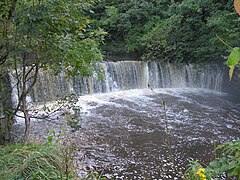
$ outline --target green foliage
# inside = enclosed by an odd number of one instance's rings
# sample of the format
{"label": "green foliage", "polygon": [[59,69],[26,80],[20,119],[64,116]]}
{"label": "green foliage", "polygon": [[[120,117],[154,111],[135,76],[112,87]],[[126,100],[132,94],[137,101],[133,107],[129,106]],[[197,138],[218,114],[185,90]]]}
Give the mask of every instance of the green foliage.
{"label": "green foliage", "polygon": [[219,157],[216,159],[210,162],[208,166],[204,168],[203,167],[200,163],[196,162],[194,162],[186,172],[185,177],[186,175],[186,178],[195,180],[196,179],[201,179],[201,175],[198,174],[199,169],[202,169],[202,173],[205,177],[205,179],[215,179],[219,178],[224,174],[226,174],[228,178],[229,177],[236,177],[238,180],[240,177],[240,140],[236,141],[228,142],[218,146],[216,149],[217,152],[219,152]]}
{"label": "green foliage", "polygon": [[229,73],[230,80],[232,79],[234,68],[235,70],[235,66],[239,65],[240,59],[240,52],[239,48],[235,47],[236,48],[233,48],[228,58],[227,63],[228,67],[230,68]]}
{"label": "green foliage", "polygon": [[64,164],[63,155],[59,149],[59,145],[53,144],[45,143],[47,144],[26,144],[28,145],[19,144],[9,145],[1,148],[0,155],[0,173],[1,179],[59,179],[63,179],[66,177]]}
{"label": "green foliage", "polygon": [[[92,14],[93,17],[99,19],[97,26],[104,28],[108,32],[108,36],[106,39],[107,46],[112,46],[112,44],[116,45],[117,44],[121,44],[119,45],[125,44],[125,49],[121,47],[121,49],[129,52],[136,51],[138,52],[142,50],[141,47],[142,47],[141,42],[142,41],[141,37],[150,29],[149,25],[155,23],[150,21],[158,16],[163,14],[159,10],[160,4],[164,3],[169,1],[161,0],[148,1],[144,0],[132,0],[128,1],[116,0],[112,1],[108,0],[104,0],[95,7],[95,14]],[[163,7],[162,5],[162,9],[166,9]]]}
{"label": "green foliage", "polygon": [[[76,73],[78,75],[89,75],[91,70],[90,66],[95,62],[102,59],[98,46],[102,41],[105,33],[100,29],[93,29],[90,25],[91,20],[87,17],[86,12],[91,11],[92,4],[96,1],[92,0],[70,1],[65,0],[37,1],[32,0],[30,1],[16,1],[14,5],[6,1],[2,3],[0,20],[5,26],[1,27],[0,31],[1,39],[2,39],[0,56],[3,57],[6,53],[9,65],[12,59],[17,60],[20,64],[24,54],[28,54],[27,59],[30,59],[29,65],[39,58],[41,64],[53,67],[54,70],[59,70],[64,67],[70,66],[74,69],[71,73],[67,72],[70,76]],[[8,14],[11,8],[13,12],[10,18]],[[37,53],[37,57],[33,55]]]}
{"label": "green foliage", "polygon": [[87,175],[84,179],[85,180],[106,180],[108,179],[100,174],[96,173],[91,173]]}
{"label": "green foliage", "polygon": [[[142,44],[143,48],[144,46],[145,52],[142,57],[145,60],[162,60],[166,59],[167,48],[168,48],[167,42],[167,38],[170,32],[171,25],[170,27],[167,22],[164,22],[160,23],[150,31],[143,36]],[[168,51],[172,51],[170,48]]]}
{"label": "green foliage", "polygon": [[209,164],[209,168],[214,176],[218,176],[225,172],[229,177],[238,177],[239,180],[240,176],[240,141],[231,141],[233,142],[229,142],[222,145],[220,145],[215,149],[218,151],[220,151],[220,158],[214,161]]}
{"label": "green foliage", "polygon": [[43,67],[51,67],[57,73],[63,70],[69,76],[87,76],[92,75],[93,70],[98,70],[95,62],[102,60],[102,56],[98,46],[102,41],[105,33],[99,28],[94,29],[90,25],[91,21],[86,14],[91,12],[92,4],[98,0],[55,0],[37,1],[33,0],[23,1],[11,0],[13,1],[5,1],[1,2],[0,15],[0,21],[3,25],[0,29],[0,64],[8,68],[14,69],[18,81],[16,86],[18,89],[18,103],[14,114],[19,110],[24,111],[25,123],[25,133],[24,138],[26,142],[29,136],[30,120],[26,104],[26,98],[36,83],[39,69]]}
{"label": "green foliage", "polygon": [[[149,1],[145,0],[138,1],[134,0],[125,1],[119,0],[109,1],[111,0],[104,0],[95,7],[93,17],[100,20],[94,24],[103,28],[108,32],[108,36],[106,40],[106,46],[110,47],[114,45],[118,51],[123,51],[134,52],[141,55],[143,60],[162,60],[176,62],[199,62],[222,59],[222,54],[226,55],[226,48],[216,36],[217,33],[222,39],[227,39],[230,44],[237,47],[238,45],[240,34],[239,30],[240,26],[240,19],[233,10],[233,1],[201,0],[198,1],[192,0],[172,1],[158,0]],[[122,46],[124,44],[125,48],[118,48],[118,44]],[[111,48],[103,48],[113,52]]]}
{"label": "green foliage", "polygon": [[[54,59],[50,60],[47,62],[49,67],[50,67],[57,73],[63,71],[69,76],[78,76],[76,75],[85,76],[91,76],[93,72],[93,71],[97,69],[96,62],[102,60],[102,56],[100,51],[98,48],[98,44],[93,40],[89,38],[87,38],[79,42],[68,36],[67,37],[63,37],[59,39],[60,43],[59,43],[54,47],[52,47],[56,50],[53,52]],[[62,54],[62,50],[63,48],[65,53]],[[54,58],[59,57],[56,59]]]}
{"label": "green foliage", "polygon": [[10,111],[11,107],[11,95],[10,78],[9,76],[3,68],[2,72],[0,68],[0,70],[0,111],[0,145],[3,144],[5,144],[9,142],[11,138],[10,132],[10,128],[13,123],[14,123],[13,116],[12,116]]}
{"label": "green foliage", "polygon": [[203,168],[201,164],[197,162],[193,162],[186,172],[184,176],[186,179],[193,180],[200,180],[200,178],[198,174],[197,173],[199,169],[202,170],[202,174],[205,173],[205,168],[203,171]]}
{"label": "green foliage", "polygon": [[[156,59],[179,62],[199,62],[219,58],[224,49],[223,45],[217,38],[215,34],[226,35],[223,37],[230,37],[233,43],[237,43],[236,32],[239,34],[236,27],[240,28],[238,22],[232,22],[233,19],[236,18],[236,14],[231,13],[229,6],[217,3],[217,4],[212,1],[207,1],[203,0],[201,1],[185,0],[180,3],[172,3],[167,12],[167,18],[164,18],[158,27],[158,32],[154,29],[148,33],[159,42],[152,44],[151,39],[146,39],[145,43],[148,54],[148,57],[152,57]],[[220,15],[223,18],[219,18]],[[144,55],[144,59],[146,59]]]}

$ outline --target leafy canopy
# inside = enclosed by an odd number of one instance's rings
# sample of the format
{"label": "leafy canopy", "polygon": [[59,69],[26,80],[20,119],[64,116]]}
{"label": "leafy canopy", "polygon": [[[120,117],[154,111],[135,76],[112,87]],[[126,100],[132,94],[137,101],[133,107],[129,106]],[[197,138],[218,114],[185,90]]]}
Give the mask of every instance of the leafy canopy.
{"label": "leafy canopy", "polygon": [[87,12],[91,11],[91,8],[95,0],[74,0],[70,1],[66,0],[54,0],[38,1],[34,0],[24,1],[19,1],[14,0],[1,2],[0,20],[3,25],[0,30],[1,40],[0,44],[1,50],[0,54],[2,59],[5,58],[5,65],[10,64],[11,60],[16,59],[20,65],[24,54],[28,56],[29,64],[34,63],[36,59],[35,55],[37,54],[37,57],[42,65],[51,67],[57,71],[66,70],[67,75],[90,75],[92,70],[92,65],[97,61],[102,59],[101,53],[97,46],[102,42],[105,33],[100,29],[95,29],[90,26],[91,21],[87,16]]}
{"label": "leafy canopy", "polygon": [[[224,60],[223,55],[227,55],[226,48],[224,45],[216,36],[217,35],[234,47],[239,45],[240,30],[240,18],[237,13],[233,10],[233,1],[215,0],[176,0],[172,1],[166,0],[154,0],[150,1],[144,0],[131,0],[127,1],[119,0],[103,0],[94,7],[95,13],[90,15],[99,20],[95,25],[104,29],[109,33],[106,39],[106,44],[103,48],[110,53],[119,50],[119,52],[133,52],[141,55],[143,60],[152,60],[178,62],[204,62]],[[238,2],[240,0],[235,0],[235,7]]]}

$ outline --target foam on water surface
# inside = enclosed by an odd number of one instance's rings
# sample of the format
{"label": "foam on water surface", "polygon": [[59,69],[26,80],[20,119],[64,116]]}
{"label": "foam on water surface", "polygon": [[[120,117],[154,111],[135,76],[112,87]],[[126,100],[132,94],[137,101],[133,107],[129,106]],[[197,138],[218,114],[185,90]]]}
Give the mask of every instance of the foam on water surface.
{"label": "foam on water surface", "polygon": [[213,156],[213,150],[214,144],[222,143],[229,140],[239,139],[239,125],[228,117],[228,114],[234,114],[240,110],[240,104],[233,101],[227,94],[201,89],[184,88],[184,89],[177,88],[175,89],[154,89],[153,91],[149,89],[133,90],[90,95],[80,97],[78,105],[82,107],[82,133],[87,137],[92,137],[94,142],[91,147],[96,152],[98,152],[99,145],[106,147],[100,157],[95,154],[86,158],[94,159],[92,166],[100,171],[103,166],[103,172],[111,172],[116,179],[167,179],[180,178],[175,169],[171,163],[168,150],[165,129],[164,111],[159,96],[166,104],[167,120],[169,132],[172,143],[172,149],[177,166],[180,171],[184,171],[189,158],[202,161],[207,163]]}
{"label": "foam on water surface", "polygon": [[[81,107],[81,128],[79,132],[75,132],[79,140],[79,157],[85,157],[78,161],[81,168],[78,171],[80,178],[89,171],[97,171],[108,177],[116,179],[181,179],[175,168],[184,172],[189,159],[198,160],[206,163],[214,157],[213,149],[216,144],[240,138],[240,125],[231,119],[228,115],[234,116],[239,114],[240,107],[240,103],[235,101],[232,97],[226,94],[197,88],[176,88],[174,89],[149,89],[129,90],[99,94],[87,95],[78,97],[77,106]],[[171,146],[175,161],[173,165],[171,160],[167,143],[167,136],[165,130],[167,121],[171,141]],[[164,118],[164,113],[163,106],[159,97],[166,103],[166,111],[167,119]],[[45,120],[33,120],[33,126],[37,127]],[[56,104],[53,102],[48,104],[49,108],[53,111]],[[37,128],[33,130],[36,135],[39,130],[43,131],[45,127],[41,126],[41,129]],[[54,124],[47,124],[48,128],[57,128]],[[56,111],[55,117],[60,116]],[[44,111],[38,111],[39,114],[44,113]]]}

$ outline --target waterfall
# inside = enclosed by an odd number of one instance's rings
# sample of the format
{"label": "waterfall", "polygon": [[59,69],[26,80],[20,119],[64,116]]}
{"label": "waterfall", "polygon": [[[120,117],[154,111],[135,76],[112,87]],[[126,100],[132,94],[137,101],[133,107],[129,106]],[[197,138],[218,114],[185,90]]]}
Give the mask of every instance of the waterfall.
{"label": "waterfall", "polygon": [[198,67],[197,65],[189,64],[190,65],[179,64],[175,64],[155,62],[150,62],[148,63],[149,71],[148,70],[149,79],[148,83],[149,83],[151,87],[156,88],[180,88],[185,87],[196,88],[213,89],[211,90],[221,91],[223,82],[224,72],[223,74],[223,69],[221,66],[214,64],[210,65],[206,65],[202,67]]}
{"label": "waterfall", "polygon": [[215,64],[202,67],[191,64],[188,65],[184,64],[175,64],[156,62],[126,61],[120,61],[116,62],[102,62],[98,64],[103,69],[102,78],[99,78],[98,74],[94,73],[92,77],[77,77],[67,78],[64,73],[60,73],[57,75],[45,70],[40,71],[37,82],[30,96],[33,102],[40,102],[54,100],[61,98],[71,93],[75,93],[81,95],[96,93],[104,93],[123,90],[147,88],[149,86],[152,88],[185,88],[183,87],[213,89],[211,90],[221,91],[223,82],[223,68]]}

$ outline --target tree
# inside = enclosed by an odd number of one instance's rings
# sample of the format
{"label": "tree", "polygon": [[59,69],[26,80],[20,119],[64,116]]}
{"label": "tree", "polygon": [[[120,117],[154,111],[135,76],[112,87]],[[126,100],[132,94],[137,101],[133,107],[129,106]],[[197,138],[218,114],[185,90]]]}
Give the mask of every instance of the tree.
{"label": "tree", "polygon": [[93,17],[99,20],[95,25],[104,28],[108,32],[108,36],[106,39],[106,46],[104,46],[104,49],[110,49],[111,52],[133,52],[141,54],[142,48],[142,36],[149,31],[158,19],[164,16],[162,13],[169,3],[169,1],[163,0],[155,0],[151,1],[143,0],[132,0],[128,1],[118,0],[111,1],[107,0],[104,0],[95,7]]}
{"label": "tree", "polygon": [[30,131],[30,117],[27,105],[27,95],[29,94],[36,82],[38,73],[40,68],[50,67],[56,72],[64,71],[68,75],[91,75],[94,68],[94,63],[102,59],[98,45],[103,39],[104,32],[100,29],[94,29],[89,26],[90,21],[86,16],[86,12],[89,11],[95,0],[74,0],[70,1],[66,0],[54,0],[38,1],[34,0],[24,1],[11,0],[1,2],[1,22],[3,26],[0,31],[2,40],[0,45],[1,49],[0,56],[0,62],[3,66],[7,66],[15,69],[15,74],[17,81],[16,86],[18,90],[18,103],[13,112],[14,114],[19,110],[23,112],[25,120],[25,132],[24,141],[28,142]]}
{"label": "tree", "polygon": [[199,1],[187,0],[182,0],[184,1],[172,3],[167,11],[167,17],[159,21],[159,25],[155,27],[144,36],[145,40],[143,41],[147,53],[143,56],[145,60],[151,58],[156,59],[161,59],[174,62],[205,62],[211,60],[217,60],[222,59],[220,55],[224,54],[225,48],[216,35],[222,37],[223,39],[228,38],[231,42],[236,44],[239,37],[239,18],[236,17],[236,13],[232,13],[232,2],[220,1],[213,0],[209,1],[203,0]]}
{"label": "tree", "polygon": [[10,134],[11,126],[13,123],[13,119],[11,115],[12,114],[7,113],[7,110],[11,108],[11,102],[9,97],[11,96],[10,91],[11,93],[10,80],[8,74],[4,72],[4,69],[1,69],[0,78],[0,118],[0,144],[5,144],[9,143],[11,135]]}

